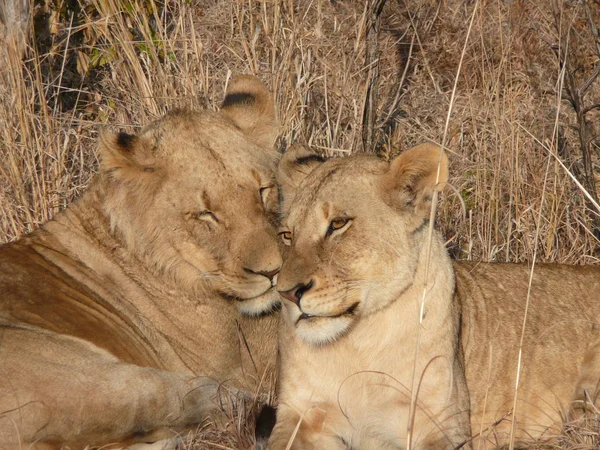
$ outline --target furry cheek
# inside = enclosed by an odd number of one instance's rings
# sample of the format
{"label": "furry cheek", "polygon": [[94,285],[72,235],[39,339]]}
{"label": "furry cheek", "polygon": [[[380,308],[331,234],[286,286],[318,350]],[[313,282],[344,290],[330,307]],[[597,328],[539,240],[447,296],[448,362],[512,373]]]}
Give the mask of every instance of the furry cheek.
{"label": "furry cheek", "polygon": [[174,242],[173,245],[176,250],[184,260],[195,268],[200,272],[204,274],[208,274],[213,273],[219,270],[218,264],[211,254],[203,250],[192,242]]}

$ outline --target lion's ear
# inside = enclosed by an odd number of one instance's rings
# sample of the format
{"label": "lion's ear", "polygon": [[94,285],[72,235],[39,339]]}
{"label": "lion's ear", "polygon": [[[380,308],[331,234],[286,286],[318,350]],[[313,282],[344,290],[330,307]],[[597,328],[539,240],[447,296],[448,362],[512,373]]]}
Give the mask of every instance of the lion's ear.
{"label": "lion's ear", "polygon": [[383,189],[390,203],[394,208],[403,209],[409,208],[414,214],[414,223],[415,227],[421,224],[429,215],[434,191],[441,191],[446,185],[448,178],[448,159],[444,152],[439,146],[431,144],[421,144],[404,152],[392,161],[388,171],[384,177]]}
{"label": "lion's ear", "polygon": [[274,144],[279,132],[275,111],[273,96],[261,81],[251,75],[241,75],[233,78],[230,82],[220,110],[226,116],[255,143],[264,149],[274,151]]}
{"label": "lion's ear", "polygon": [[100,167],[103,172],[110,172],[113,177],[128,180],[148,177],[157,170],[156,159],[152,156],[150,146],[144,137],[143,137],[122,132],[118,133],[103,133],[100,138],[99,152],[101,161]]}
{"label": "lion's ear", "polygon": [[287,211],[289,206],[295,195],[298,187],[305,178],[319,165],[328,159],[325,156],[316,152],[308,146],[296,144],[287,149],[279,163],[277,171],[277,180],[281,188],[283,199],[283,212]]}

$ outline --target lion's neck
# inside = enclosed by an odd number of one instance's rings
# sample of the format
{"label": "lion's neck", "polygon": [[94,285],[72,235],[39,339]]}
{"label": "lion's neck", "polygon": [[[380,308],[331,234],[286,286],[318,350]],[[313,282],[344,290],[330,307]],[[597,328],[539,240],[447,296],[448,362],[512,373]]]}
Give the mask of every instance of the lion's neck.
{"label": "lion's neck", "polygon": [[50,222],[44,225],[43,229],[51,233],[67,246],[73,237],[87,238],[89,244],[97,248],[105,248],[110,251],[123,246],[122,241],[110,231],[110,220],[103,206],[106,198],[106,180],[98,175],[93,181],[85,194],[74,202],[66,209],[60,213]]}
{"label": "lion's neck", "polygon": [[112,232],[109,217],[104,207],[107,194],[107,180],[101,176],[97,176],[84,195],[71,204],[68,208],[58,214],[50,221],[42,226],[40,232],[33,235],[33,241],[41,242],[48,241],[55,245],[59,245],[64,248],[66,254],[77,260],[87,263],[86,258],[92,255],[96,258],[107,258],[121,266],[139,265],[139,262],[133,261],[131,253],[118,251],[126,246],[117,233]]}
{"label": "lion's neck", "polygon": [[74,259],[84,262],[84,266],[92,269],[98,264],[106,266],[107,261],[117,270],[145,280],[154,279],[162,290],[176,291],[190,298],[208,295],[207,286],[200,281],[193,283],[181,282],[174,273],[180,271],[185,279],[191,279],[191,276],[186,276],[185,267],[178,267],[178,271],[167,271],[161,267],[157,267],[152,258],[143,252],[132,250],[120,232],[112,223],[105,205],[110,194],[110,180],[100,174],[94,180],[85,194],[60,213],[51,221],[43,225],[42,230],[31,237],[36,241],[52,241],[54,246],[59,245]]}

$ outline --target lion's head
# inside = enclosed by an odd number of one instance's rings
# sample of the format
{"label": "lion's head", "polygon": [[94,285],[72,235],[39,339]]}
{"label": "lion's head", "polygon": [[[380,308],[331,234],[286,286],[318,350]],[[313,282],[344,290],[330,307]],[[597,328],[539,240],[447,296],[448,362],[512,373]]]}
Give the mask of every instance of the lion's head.
{"label": "lion's head", "polygon": [[283,191],[285,217],[279,235],[288,248],[278,279],[278,289],[285,300],[285,313],[300,338],[311,344],[324,344],[335,340],[346,333],[355,321],[387,306],[411,285],[417,265],[420,249],[425,244],[433,192],[442,188],[447,179],[447,159],[437,146],[423,144],[403,153],[390,163],[365,154],[327,160],[305,147],[292,147],[280,161],[278,177]]}
{"label": "lion's head", "polygon": [[257,316],[270,310],[280,302],[273,283],[281,264],[275,225],[278,202],[278,191],[274,176],[277,154],[273,147],[278,132],[272,96],[255,77],[241,76],[231,82],[220,111],[187,112],[175,111],[146,127],[137,136],[123,133],[106,135],[100,140],[101,168],[107,180],[105,210],[111,221],[111,229],[135,255],[157,270],[174,278],[181,285],[191,289],[209,289],[235,300],[244,314]]}

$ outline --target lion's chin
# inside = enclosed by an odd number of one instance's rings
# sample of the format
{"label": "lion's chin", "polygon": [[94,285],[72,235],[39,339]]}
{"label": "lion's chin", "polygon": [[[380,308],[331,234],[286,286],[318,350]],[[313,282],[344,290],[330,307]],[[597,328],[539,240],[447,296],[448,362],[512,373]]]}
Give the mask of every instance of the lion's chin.
{"label": "lion's chin", "polygon": [[270,314],[280,309],[281,304],[279,295],[276,289],[272,288],[263,294],[249,299],[238,299],[237,304],[239,310],[243,315],[251,317],[258,317]]}

